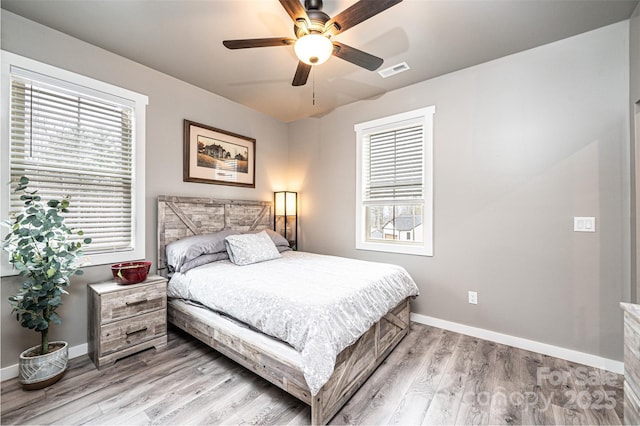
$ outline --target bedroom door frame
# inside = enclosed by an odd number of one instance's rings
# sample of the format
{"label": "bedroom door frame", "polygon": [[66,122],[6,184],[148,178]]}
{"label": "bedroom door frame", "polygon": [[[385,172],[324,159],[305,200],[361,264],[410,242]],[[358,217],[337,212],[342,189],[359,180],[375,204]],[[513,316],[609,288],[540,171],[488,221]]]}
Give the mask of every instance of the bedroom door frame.
{"label": "bedroom door frame", "polygon": [[632,281],[631,290],[631,301],[634,303],[640,303],[640,204],[640,99],[634,105],[633,130],[633,139],[631,143],[631,160],[632,164],[631,171],[631,239],[631,277]]}

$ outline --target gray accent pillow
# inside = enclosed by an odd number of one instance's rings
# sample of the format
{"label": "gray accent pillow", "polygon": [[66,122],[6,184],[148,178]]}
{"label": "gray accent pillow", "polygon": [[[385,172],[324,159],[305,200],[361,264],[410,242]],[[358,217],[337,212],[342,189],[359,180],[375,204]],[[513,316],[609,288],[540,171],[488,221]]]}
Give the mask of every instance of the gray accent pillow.
{"label": "gray accent pillow", "polygon": [[225,238],[232,235],[237,235],[241,232],[233,230],[223,230],[215,233],[198,235],[178,240],[167,245],[166,249],[167,263],[169,267],[169,271],[176,272],[182,272],[181,268],[184,263],[195,259],[204,254],[212,254],[226,251]]}
{"label": "gray accent pillow", "polygon": [[225,242],[230,260],[235,264],[241,266],[265,261],[275,259],[281,257],[279,252],[270,236],[264,231],[263,232],[229,236],[225,238]]}
{"label": "gray accent pillow", "polygon": [[266,232],[281,252],[286,250],[279,248],[284,247],[290,247],[289,242],[280,234],[270,229],[265,229],[261,231],[248,231],[243,233],[248,234],[253,234],[261,232]]}
{"label": "gray accent pillow", "polygon": [[183,263],[180,269],[180,273],[185,273],[189,270],[194,268],[200,266],[217,261],[229,259],[228,253],[225,251],[220,253],[208,254],[204,254],[192,260]]}

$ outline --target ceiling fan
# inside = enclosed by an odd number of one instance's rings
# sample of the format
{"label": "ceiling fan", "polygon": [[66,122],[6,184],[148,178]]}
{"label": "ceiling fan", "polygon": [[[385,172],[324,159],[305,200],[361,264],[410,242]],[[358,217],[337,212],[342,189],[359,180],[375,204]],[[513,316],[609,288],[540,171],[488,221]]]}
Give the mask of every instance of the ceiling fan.
{"label": "ceiling fan", "polygon": [[293,45],[299,61],[292,83],[293,87],[305,85],[313,65],[318,65],[326,61],[332,55],[369,70],[374,71],[382,65],[383,59],[344,44],[331,40],[332,37],[368,19],[401,2],[403,0],[360,0],[331,19],[322,9],[323,4],[322,0],[305,0],[304,8],[299,0],[279,0],[282,6],[294,22],[294,31],[296,38],[281,37],[231,40],[223,41],[224,46],[230,49],[238,49],[277,46],[286,46]]}

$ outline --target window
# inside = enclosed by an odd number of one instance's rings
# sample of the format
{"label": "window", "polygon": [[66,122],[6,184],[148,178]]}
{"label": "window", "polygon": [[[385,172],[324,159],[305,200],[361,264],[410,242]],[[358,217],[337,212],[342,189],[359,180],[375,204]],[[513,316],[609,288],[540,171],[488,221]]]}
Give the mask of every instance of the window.
{"label": "window", "polygon": [[435,106],[417,110],[355,125],[357,145],[356,248],[360,249],[431,256],[433,252],[432,159],[433,119]]}
{"label": "window", "polygon": [[[22,174],[30,178],[32,188],[37,189],[44,200],[71,195],[71,211],[65,216],[69,227],[83,230],[86,237],[92,237],[92,243],[84,250],[93,265],[144,258],[144,139],[146,96],[87,78],[2,51],[2,91],[10,95],[2,99],[3,117],[2,172],[3,182],[16,181]],[[7,218],[10,211],[20,210],[22,204],[7,184],[3,188],[3,218]],[[12,270],[3,256],[3,276]]]}

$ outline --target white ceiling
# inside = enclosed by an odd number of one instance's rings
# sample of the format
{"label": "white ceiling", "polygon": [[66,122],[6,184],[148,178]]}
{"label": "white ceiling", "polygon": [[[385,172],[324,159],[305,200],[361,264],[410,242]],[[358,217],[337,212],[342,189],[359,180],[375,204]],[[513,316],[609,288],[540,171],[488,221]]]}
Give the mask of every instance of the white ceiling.
{"label": "white ceiling", "polygon": [[[388,91],[614,23],[629,18],[639,0],[406,0],[382,13],[336,36],[336,40],[383,58],[385,62],[380,69],[407,61],[411,70],[383,80],[377,72],[368,71],[334,57],[313,70],[306,85],[301,87],[290,86],[298,62],[291,46],[236,50],[223,48],[222,40],[286,36],[293,36],[293,23],[277,0],[2,0],[2,8],[70,35],[287,122],[311,116],[320,116],[339,106],[363,99],[374,98]],[[355,0],[325,0],[323,10],[332,17],[352,4]],[[315,90],[315,106],[311,102]]]}

